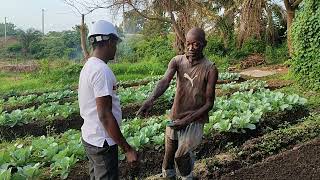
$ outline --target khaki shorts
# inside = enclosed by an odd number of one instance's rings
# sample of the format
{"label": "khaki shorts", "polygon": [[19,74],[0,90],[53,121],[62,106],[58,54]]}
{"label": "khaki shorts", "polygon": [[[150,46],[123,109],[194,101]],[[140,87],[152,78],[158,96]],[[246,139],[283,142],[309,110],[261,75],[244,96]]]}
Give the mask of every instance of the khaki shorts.
{"label": "khaki shorts", "polygon": [[166,127],[166,135],[169,139],[174,140],[178,140],[178,148],[175,157],[179,157],[185,154],[194,150],[201,142],[203,134],[203,130],[204,124],[202,123],[194,122],[190,124],[184,129],[180,130],[174,130],[174,129],[170,127]]}

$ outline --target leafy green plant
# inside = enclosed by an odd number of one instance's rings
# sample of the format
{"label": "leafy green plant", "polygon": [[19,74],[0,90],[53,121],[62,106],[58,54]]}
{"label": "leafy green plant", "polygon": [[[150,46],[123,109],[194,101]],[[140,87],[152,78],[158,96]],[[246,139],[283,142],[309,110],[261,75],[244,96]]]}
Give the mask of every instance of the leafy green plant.
{"label": "leafy green plant", "polygon": [[296,95],[286,95],[280,92],[274,92],[269,90],[261,89],[257,92],[253,93],[253,91],[251,90],[247,92],[237,92],[233,94],[230,98],[222,97],[218,97],[215,103],[214,111],[210,113],[209,123],[205,125],[205,131],[208,132],[211,130],[215,129],[221,132],[243,132],[247,129],[254,129],[256,128],[255,124],[257,124],[261,118],[264,113],[269,112],[277,112],[286,110],[290,110],[294,105],[306,105],[307,100]]}
{"label": "leafy green plant", "polygon": [[0,169],[0,179],[3,180],[11,180],[11,168],[7,169]]}
{"label": "leafy green plant", "polygon": [[43,120],[48,121],[52,121],[56,119],[65,119],[79,112],[78,102],[76,101],[71,104],[72,103],[66,103],[62,105],[61,105],[57,102],[55,102],[45,103],[41,105],[36,109],[33,107],[21,110],[19,109],[12,111],[11,113],[3,112],[0,115],[0,125],[4,125],[12,127],[17,125],[21,125],[29,123],[35,121]]}
{"label": "leafy green plant", "polygon": [[0,151],[0,175],[1,179],[5,179],[9,171],[11,176],[11,170],[7,167],[12,167],[17,169],[18,171],[12,175],[13,179],[38,179],[42,173],[42,169],[49,165],[50,165],[51,169],[51,177],[60,176],[63,180],[67,177],[71,167],[80,159],[84,159],[85,155],[84,149],[81,142],[81,135],[79,131],[74,130],[70,130],[58,136],[48,137],[43,136],[30,139],[32,140],[31,146],[27,141],[26,144],[20,141],[14,144],[10,144]]}
{"label": "leafy green plant", "polygon": [[61,180],[62,179],[66,179],[67,178],[70,171],[70,168],[78,161],[73,154],[71,157],[62,157],[56,160],[51,166],[51,170],[52,174],[51,175],[53,176],[60,175]]}
{"label": "leafy green plant", "polygon": [[320,22],[319,18],[320,14],[320,2],[316,0],[309,0],[302,3],[302,8],[298,11],[293,23],[291,33],[292,37],[293,55],[291,63],[291,70],[296,78],[300,81],[303,86],[316,90],[320,90],[320,60]]}
{"label": "leafy green plant", "polygon": [[37,163],[33,165],[28,165],[23,167],[19,167],[18,170],[18,174],[21,174],[22,177],[29,180],[35,180],[39,179],[39,178],[41,174],[41,172],[39,168],[41,167],[41,164],[39,163]]}

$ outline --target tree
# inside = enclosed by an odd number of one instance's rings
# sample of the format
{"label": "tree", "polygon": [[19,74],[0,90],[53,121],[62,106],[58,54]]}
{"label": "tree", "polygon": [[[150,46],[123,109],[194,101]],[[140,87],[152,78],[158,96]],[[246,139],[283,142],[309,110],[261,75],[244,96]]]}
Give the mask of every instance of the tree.
{"label": "tree", "polygon": [[[97,9],[103,8],[110,9],[117,11],[120,9],[124,9],[124,5],[128,11],[135,11],[141,16],[146,19],[151,20],[158,21],[171,24],[173,30],[175,34],[175,46],[177,50],[177,53],[181,54],[184,53],[185,39],[185,35],[188,30],[193,26],[198,26],[203,27],[206,20],[210,18],[216,16],[210,11],[206,10],[212,3],[212,1],[205,2],[198,0],[199,1],[187,0],[170,0],[166,1],[158,0],[111,0],[107,1],[103,0],[89,0],[84,3],[78,4],[89,13]],[[79,1],[73,0],[64,0],[70,2],[68,3],[72,5]],[[155,13],[154,9],[162,10],[163,14]]]}
{"label": "tree", "polygon": [[137,13],[136,11],[132,10],[130,11],[124,12],[124,17],[122,24],[123,24],[123,28],[124,32],[131,34],[134,34],[140,32],[143,28],[145,22],[145,18],[144,18]]}
{"label": "tree", "polygon": [[290,57],[292,56],[292,52],[293,52],[292,48],[291,37],[291,28],[293,21],[293,20],[295,16],[295,10],[298,8],[299,4],[304,0],[284,0],[284,4],[287,12],[287,41],[289,52]]}
{"label": "tree", "polygon": [[240,17],[237,29],[238,29],[237,36],[237,43],[238,47],[242,47],[242,44],[246,41],[250,39],[255,39],[259,41],[264,41],[273,45],[280,41],[283,29],[286,23],[286,17],[285,19],[286,14],[284,10],[281,5],[276,2],[272,0],[244,0],[239,7],[240,11]]}
{"label": "tree", "polygon": [[[17,27],[12,23],[7,23],[6,26],[6,31],[8,36],[12,35],[16,35],[17,32],[15,28]],[[0,23],[0,37],[5,35],[5,25],[4,23]]]}
{"label": "tree", "polygon": [[22,47],[22,51],[25,56],[30,52],[30,47],[32,43],[37,41],[41,38],[42,34],[41,32],[32,28],[28,29],[29,30],[24,31],[20,29],[17,32],[18,37],[18,41],[21,43]]}
{"label": "tree", "polygon": [[245,40],[252,38],[260,40],[262,39],[263,26],[262,21],[262,13],[263,9],[266,5],[266,0],[244,0],[243,4],[241,8],[240,16],[240,20],[238,34],[237,43],[238,41],[238,47],[241,47]]}
{"label": "tree", "polygon": [[291,28],[292,47],[293,53],[292,51],[291,67],[290,65],[291,71],[303,86],[308,87],[312,89],[320,91],[320,60],[320,25],[319,21],[320,13],[320,1],[316,0],[307,0],[309,1],[304,1],[300,9],[296,12],[297,14]]}
{"label": "tree", "polygon": [[286,12],[280,5],[272,3],[273,2],[269,2],[266,4],[265,13],[266,11],[265,20],[265,40],[272,45],[282,42],[282,38],[286,35],[286,30],[287,22],[286,16],[287,16]]}

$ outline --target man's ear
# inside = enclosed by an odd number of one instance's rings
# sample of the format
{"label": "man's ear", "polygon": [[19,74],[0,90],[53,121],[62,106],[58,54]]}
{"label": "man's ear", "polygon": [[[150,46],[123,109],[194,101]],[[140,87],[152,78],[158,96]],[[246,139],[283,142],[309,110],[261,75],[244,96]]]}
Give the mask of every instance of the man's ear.
{"label": "man's ear", "polygon": [[110,38],[108,41],[107,39],[106,46],[110,47],[112,42]]}

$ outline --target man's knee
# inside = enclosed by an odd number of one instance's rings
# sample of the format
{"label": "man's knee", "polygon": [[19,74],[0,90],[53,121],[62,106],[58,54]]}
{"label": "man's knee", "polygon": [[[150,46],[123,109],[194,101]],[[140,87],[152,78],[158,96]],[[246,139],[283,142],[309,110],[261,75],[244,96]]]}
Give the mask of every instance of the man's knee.
{"label": "man's knee", "polygon": [[190,153],[187,153],[183,155],[178,157],[175,157],[175,162],[177,165],[177,167],[181,175],[181,176],[185,176],[189,175],[192,171],[192,168],[193,164],[192,159],[190,155]]}

